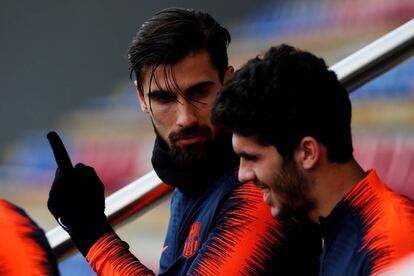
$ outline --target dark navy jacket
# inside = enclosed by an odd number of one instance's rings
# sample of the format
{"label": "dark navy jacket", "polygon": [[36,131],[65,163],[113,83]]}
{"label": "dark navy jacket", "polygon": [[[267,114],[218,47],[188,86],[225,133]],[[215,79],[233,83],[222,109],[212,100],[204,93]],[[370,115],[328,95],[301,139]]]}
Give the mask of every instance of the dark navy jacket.
{"label": "dark navy jacket", "polygon": [[[224,148],[219,148],[218,157],[202,165],[181,167],[170,161],[164,149],[156,143],[152,160],[155,171],[164,182],[176,187],[171,203],[171,214],[163,252],[161,257],[159,275],[318,275],[318,260],[321,248],[321,236],[318,228],[307,220],[302,222],[292,221],[282,223],[271,218],[270,207],[263,202],[263,192],[252,183],[240,183],[237,179],[237,170],[238,158],[234,155],[230,143]],[[101,238],[88,252],[87,259],[95,271],[100,275],[150,275],[154,274],[129,252],[127,244],[112,233]]]}
{"label": "dark navy jacket", "polygon": [[251,183],[240,184],[237,179],[236,174],[232,171],[218,179],[206,192],[199,196],[189,196],[176,189],[171,204],[171,217],[165,244],[165,250],[160,261],[160,274],[171,275],[244,275],[317,275],[318,259],[321,243],[320,236],[315,226],[310,224],[300,226],[296,223],[282,224],[271,218],[269,207],[264,204],[262,197],[262,192]]}

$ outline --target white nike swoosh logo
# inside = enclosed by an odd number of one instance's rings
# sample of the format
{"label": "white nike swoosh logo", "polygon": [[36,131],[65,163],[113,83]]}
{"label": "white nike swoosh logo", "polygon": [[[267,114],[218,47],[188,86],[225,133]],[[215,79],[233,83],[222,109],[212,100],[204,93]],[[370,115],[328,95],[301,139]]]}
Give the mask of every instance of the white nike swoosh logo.
{"label": "white nike swoosh logo", "polygon": [[67,225],[66,227],[65,224],[63,222],[62,218],[60,216],[57,220],[58,224],[66,231],[69,232]]}

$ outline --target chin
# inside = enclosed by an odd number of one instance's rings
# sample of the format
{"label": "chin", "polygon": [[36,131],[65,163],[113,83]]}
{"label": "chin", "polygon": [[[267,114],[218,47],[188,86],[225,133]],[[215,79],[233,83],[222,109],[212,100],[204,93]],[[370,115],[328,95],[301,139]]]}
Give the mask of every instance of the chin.
{"label": "chin", "polygon": [[280,220],[289,220],[296,217],[299,213],[298,211],[290,208],[286,208],[280,207],[282,208],[272,207],[271,212],[273,218]]}
{"label": "chin", "polygon": [[275,207],[271,207],[271,216],[276,219],[280,218],[279,217],[280,211],[279,213],[279,208]]}

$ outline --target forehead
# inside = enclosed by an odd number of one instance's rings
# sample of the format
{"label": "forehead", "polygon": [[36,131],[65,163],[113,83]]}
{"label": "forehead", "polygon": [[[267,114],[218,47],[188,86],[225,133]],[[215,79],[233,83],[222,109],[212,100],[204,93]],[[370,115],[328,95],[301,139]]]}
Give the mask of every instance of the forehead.
{"label": "forehead", "polygon": [[151,65],[144,69],[143,85],[144,91],[148,91],[151,85],[151,90],[157,89],[166,90],[176,90],[178,87],[181,91],[185,91],[189,87],[195,84],[206,81],[219,82],[218,70],[212,65],[208,52],[204,51],[199,51],[190,53],[174,65],[162,64],[158,66],[154,72]]}
{"label": "forehead", "polygon": [[257,151],[266,148],[266,147],[260,144],[259,143],[256,137],[252,136],[245,136],[235,133],[233,133],[232,138],[232,143],[235,151],[238,152],[238,151],[253,150]]}
{"label": "forehead", "polygon": [[235,133],[233,133],[232,138],[232,142],[234,150],[236,153],[241,154],[239,153],[254,155],[261,155],[266,156],[275,155],[279,156],[279,154],[275,146],[270,144],[269,145],[265,145],[261,144],[255,136],[245,136]]}

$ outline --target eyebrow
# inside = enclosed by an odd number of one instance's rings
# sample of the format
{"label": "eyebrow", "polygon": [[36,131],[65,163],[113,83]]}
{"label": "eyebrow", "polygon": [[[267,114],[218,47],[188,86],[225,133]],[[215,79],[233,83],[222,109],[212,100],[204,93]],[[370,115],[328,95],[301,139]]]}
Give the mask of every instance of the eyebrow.
{"label": "eyebrow", "polygon": [[149,90],[146,94],[148,97],[160,94],[168,93],[168,94],[172,93],[170,94],[175,94],[174,92],[167,90],[162,90],[156,89],[158,90],[151,90],[151,93]]}
{"label": "eyebrow", "polygon": [[189,87],[189,88],[186,90],[190,92],[198,89],[210,86],[214,84],[214,81],[209,80],[207,81],[203,81],[195,84]]}
{"label": "eyebrow", "polygon": [[[187,89],[186,91],[190,92],[195,91],[198,89],[210,86],[214,84],[215,82],[211,80],[206,80],[208,81],[202,81],[193,85],[188,88]],[[154,90],[148,91],[146,93],[147,97],[154,94],[171,93],[175,94],[175,92],[169,90],[165,90],[158,89]]]}
{"label": "eyebrow", "polygon": [[248,160],[257,159],[258,157],[257,155],[251,154],[247,152],[242,150],[242,151],[235,152],[237,153],[235,154],[241,158],[247,159]]}

